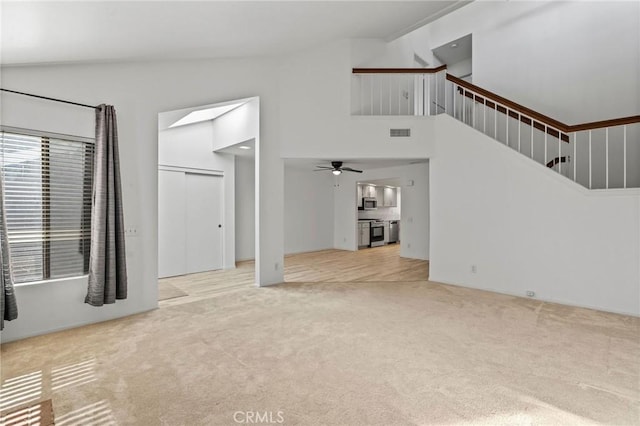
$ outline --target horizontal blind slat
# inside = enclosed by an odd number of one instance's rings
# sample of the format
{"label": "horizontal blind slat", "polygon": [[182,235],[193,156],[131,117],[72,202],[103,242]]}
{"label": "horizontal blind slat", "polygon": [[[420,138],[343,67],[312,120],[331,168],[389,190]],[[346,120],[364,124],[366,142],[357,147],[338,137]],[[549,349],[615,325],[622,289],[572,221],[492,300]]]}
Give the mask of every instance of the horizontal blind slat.
{"label": "horizontal blind slat", "polygon": [[[90,240],[93,163],[95,150],[93,143],[42,136],[23,135],[16,133],[0,132],[0,164],[4,178],[6,216],[14,277],[17,284],[54,278],[84,275],[88,260]],[[50,271],[50,275],[45,277],[45,271]]]}

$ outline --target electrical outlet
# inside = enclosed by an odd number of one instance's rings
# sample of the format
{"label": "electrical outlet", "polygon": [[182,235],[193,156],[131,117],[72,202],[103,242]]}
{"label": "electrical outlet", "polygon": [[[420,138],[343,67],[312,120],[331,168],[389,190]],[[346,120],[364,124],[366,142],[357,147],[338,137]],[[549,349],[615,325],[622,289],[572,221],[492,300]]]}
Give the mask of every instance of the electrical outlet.
{"label": "electrical outlet", "polygon": [[526,291],[526,296],[529,297],[535,297],[535,292],[533,291]]}
{"label": "electrical outlet", "polygon": [[477,266],[475,265],[471,265],[471,273],[475,273],[473,274],[477,273]]}
{"label": "electrical outlet", "polygon": [[276,271],[279,270],[279,264],[277,261],[274,265],[274,267]]}
{"label": "electrical outlet", "polygon": [[411,243],[407,243],[407,247],[408,249],[411,248]]}

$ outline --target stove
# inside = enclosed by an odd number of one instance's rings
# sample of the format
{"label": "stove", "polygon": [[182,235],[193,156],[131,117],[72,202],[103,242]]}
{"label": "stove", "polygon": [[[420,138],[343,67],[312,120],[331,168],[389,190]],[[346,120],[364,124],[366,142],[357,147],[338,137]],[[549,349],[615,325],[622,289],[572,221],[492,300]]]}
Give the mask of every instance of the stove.
{"label": "stove", "polygon": [[377,220],[370,220],[370,247],[375,247],[384,245],[384,222]]}

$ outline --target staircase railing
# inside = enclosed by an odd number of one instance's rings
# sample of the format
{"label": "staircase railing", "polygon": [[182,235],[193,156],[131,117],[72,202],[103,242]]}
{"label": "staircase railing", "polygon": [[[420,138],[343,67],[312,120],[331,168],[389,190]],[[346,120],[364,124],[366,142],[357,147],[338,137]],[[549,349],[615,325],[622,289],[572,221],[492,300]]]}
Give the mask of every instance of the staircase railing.
{"label": "staircase railing", "polygon": [[502,143],[537,162],[590,189],[633,188],[640,187],[640,115],[576,125],[569,125],[542,114],[446,73],[446,66],[430,69],[354,69],[352,89],[352,115],[410,115],[429,116],[445,113]]}

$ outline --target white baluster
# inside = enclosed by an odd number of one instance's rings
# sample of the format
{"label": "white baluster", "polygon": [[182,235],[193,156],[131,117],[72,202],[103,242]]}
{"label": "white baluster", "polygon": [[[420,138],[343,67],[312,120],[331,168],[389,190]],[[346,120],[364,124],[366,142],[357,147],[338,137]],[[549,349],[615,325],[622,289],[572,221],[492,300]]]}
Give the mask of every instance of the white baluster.
{"label": "white baluster", "polygon": [[388,115],[392,115],[392,106],[391,108],[392,102],[392,86],[393,74],[389,74],[388,77],[389,96],[388,107]]}
{"label": "white baluster", "polygon": [[547,137],[548,133],[548,128],[546,124],[544,126],[544,164],[546,167],[547,163],[547,157],[548,159],[547,151],[548,151],[547,147],[548,141]]}
{"label": "white baluster", "polygon": [[484,97],[483,100],[483,132],[486,136],[486,97]]}
{"label": "white baluster", "polygon": [[382,74],[380,80],[380,107],[378,116],[379,115],[383,115],[382,109],[383,105],[383,83],[385,76],[385,74]]}
{"label": "white baluster", "polygon": [[373,112],[374,94],[373,96],[374,90],[374,80],[375,76],[376,75],[372,74],[371,75],[370,82],[371,80],[370,89],[370,115],[374,115]]}
{"label": "white baluster", "polygon": [[562,170],[561,151],[561,147],[562,137],[560,130],[558,130],[558,173],[562,174]]}
{"label": "white baluster", "polygon": [[498,111],[497,109],[497,105],[494,101],[494,114],[493,112],[494,118],[494,139],[498,140],[497,131],[497,115]]}
{"label": "white baluster", "polygon": [[409,86],[411,86],[411,80],[407,80],[407,115],[409,115],[409,111],[411,111],[411,95],[409,90]]}
{"label": "white baluster", "polygon": [[530,158],[533,159],[533,149],[534,131],[534,122],[532,118],[530,120],[531,128],[530,147]]}
{"label": "white baluster", "polygon": [[435,111],[434,115],[437,115],[438,113],[438,107],[439,101],[438,92],[439,94],[438,87],[438,78],[437,80],[438,75],[436,74],[430,74],[435,76]]}
{"label": "white baluster", "polygon": [[593,187],[592,182],[593,177],[591,176],[592,174],[591,154],[591,130],[589,130],[589,189],[591,189]]}
{"label": "white baluster", "polygon": [[476,126],[476,108],[477,104],[476,101],[476,97],[474,93],[472,91],[472,96],[471,100],[472,100],[471,106],[472,106],[471,110],[472,116],[472,126],[475,130]]}
{"label": "white baluster", "polygon": [[518,125],[518,152],[521,153],[521,123],[522,117],[518,112],[518,117],[517,121]]}
{"label": "white baluster", "polygon": [[626,158],[627,154],[627,127],[625,124],[623,127],[623,188],[627,188],[627,171],[626,173],[627,166],[627,162]]}
{"label": "white baluster", "polygon": [[428,74],[429,84],[428,82],[427,99],[427,114],[425,115],[431,115],[431,82],[432,84],[431,78],[432,74]]}
{"label": "white baluster", "polygon": [[505,123],[506,133],[506,145],[509,146],[509,125],[508,119],[509,121],[509,110],[505,105],[505,114],[506,120],[505,118],[506,125]]}
{"label": "white baluster", "polygon": [[401,109],[400,104],[401,106],[402,87],[402,80],[403,79],[399,78],[397,80],[397,90],[398,94],[397,95],[398,100],[397,105],[398,103],[397,115],[400,116],[401,114]]}
{"label": "white baluster", "polygon": [[573,177],[574,182],[577,182],[577,132],[574,132],[573,135]]}
{"label": "white baluster", "polygon": [[453,90],[453,115],[457,120],[456,100],[458,88],[457,84],[452,84]]}
{"label": "white baluster", "polygon": [[605,188],[608,189],[609,187],[609,128],[606,128],[605,131]]}
{"label": "white baluster", "polygon": [[447,109],[447,81],[445,77],[444,84],[444,112],[445,114],[448,112]]}
{"label": "white baluster", "polygon": [[462,120],[466,125],[466,90],[464,87],[462,90]]}

